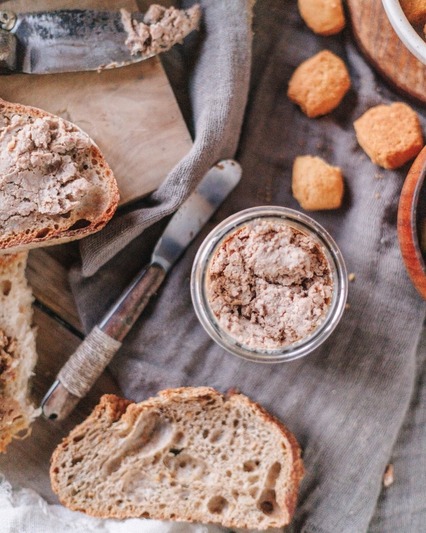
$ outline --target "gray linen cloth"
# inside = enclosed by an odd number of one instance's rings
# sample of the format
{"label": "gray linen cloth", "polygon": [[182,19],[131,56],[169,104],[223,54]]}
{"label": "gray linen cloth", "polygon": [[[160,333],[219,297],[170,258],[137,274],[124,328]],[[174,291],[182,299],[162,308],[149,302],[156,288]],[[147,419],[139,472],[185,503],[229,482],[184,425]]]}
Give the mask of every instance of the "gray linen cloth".
{"label": "gray linen cloth", "polygon": [[[416,356],[426,307],[407,278],[400,255],[396,233],[396,217],[399,194],[409,165],[397,171],[384,171],[373,165],[357,144],[352,122],[371,106],[401,99],[384,86],[360,55],[349,32],[325,39],[312,34],[299,18],[295,1],[261,0],[255,5],[251,88],[237,155],[243,169],[243,180],[173,270],[156,297],[134,327],[110,367],[127,397],[140,401],[166,387],[208,385],[224,391],[234,386],[265,406],[294,432],[303,448],[306,470],[295,518],[289,531],[311,533],[362,532],[425,531],[426,518],[426,483],[424,349]],[[349,307],[334,334],[317,351],[298,361],[277,365],[262,365],[237,359],[213,343],[199,324],[192,309],[189,287],[192,260],[205,235],[221,220],[240,209],[263,204],[281,205],[301,209],[291,195],[291,170],[294,157],[304,154],[318,155],[344,170],[346,189],[343,208],[311,215],[334,235],[355,278],[349,288]],[[83,273],[95,275],[87,278],[76,269],[71,281],[85,327],[90,329],[146,260],[164,224],[164,219],[139,235],[144,228],[174,210],[210,165],[234,153],[246,96],[251,44],[249,4],[242,0],[203,0],[205,33],[166,57],[169,73],[187,117],[193,116],[195,143],[192,153],[171,173],[166,184],[141,208],[118,216],[102,234],[83,241]],[[353,86],[340,107],[331,114],[316,120],[307,119],[286,97],[287,83],[296,65],[325,47],[342,56],[349,68]],[[382,488],[382,475],[389,461],[395,462],[395,483],[387,489]],[[102,267],[98,268],[127,243],[126,248]],[[425,111],[418,109],[424,128],[426,121]]]}

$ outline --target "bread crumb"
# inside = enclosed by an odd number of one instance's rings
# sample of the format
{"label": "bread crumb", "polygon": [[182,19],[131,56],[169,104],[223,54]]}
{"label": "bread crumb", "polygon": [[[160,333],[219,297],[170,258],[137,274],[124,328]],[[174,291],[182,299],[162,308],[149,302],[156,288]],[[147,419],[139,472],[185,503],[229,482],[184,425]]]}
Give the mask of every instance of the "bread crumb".
{"label": "bread crumb", "polygon": [[355,274],[353,273],[349,273],[348,278],[349,281],[352,282],[355,280]]}
{"label": "bread crumb", "polygon": [[345,19],[344,12],[341,0],[298,0],[298,6],[301,17],[310,29],[315,33],[326,36],[335,34],[341,31],[345,26]]}
{"label": "bread crumb", "polygon": [[383,477],[383,484],[385,488],[387,488],[394,483],[394,468],[393,464],[388,464],[385,470]]}
{"label": "bread crumb", "polygon": [[298,66],[290,79],[287,93],[289,98],[294,102],[299,105],[304,113],[311,118],[317,117],[329,113],[338,106],[349,89],[351,84],[349,74],[345,64],[338,56],[327,50],[323,50],[305,61]]}
{"label": "bread crumb", "polygon": [[340,168],[332,166],[321,158],[307,155],[296,157],[293,165],[292,182],[292,189],[293,195],[304,210],[322,210],[335,209],[341,206],[344,190],[344,182],[342,173]]}
{"label": "bread crumb", "polygon": [[380,199],[381,198],[381,194],[377,192],[374,194],[374,198],[376,199]]}
{"label": "bread crumb", "polygon": [[351,307],[349,303],[347,303],[346,302],[345,307],[346,310],[350,309],[350,307]]}
{"label": "bread crumb", "polygon": [[353,123],[357,139],[360,145],[375,164],[387,169],[395,169],[400,167],[418,154],[424,145],[423,136],[419,119],[417,115],[408,105],[401,102],[397,102],[390,105],[379,105],[371,108]]}

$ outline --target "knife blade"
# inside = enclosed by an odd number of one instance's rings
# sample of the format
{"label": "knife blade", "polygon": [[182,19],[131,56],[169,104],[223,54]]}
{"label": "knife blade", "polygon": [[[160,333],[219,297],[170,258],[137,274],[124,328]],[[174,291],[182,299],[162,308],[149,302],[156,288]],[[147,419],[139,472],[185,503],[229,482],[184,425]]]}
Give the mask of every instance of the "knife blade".
{"label": "knife blade", "polygon": [[[159,53],[158,47],[164,51],[180,40],[197,27],[198,23],[194,17],[194,24],[187,23],[180,33],[178,39],[163,46],[160,35],[159,46],[153,51],[150,46],[145,52],[135,52],[129,44],[128,39],[138,34],[137,24],[144,23],[145,14],[138,12],[133,13],[123,12],[84,10],[76,9],[17,14],[11,11],[0,11],[0,68],[5,72],[38,74],[98,70],[121,67],[147,59]],[[192,9],[183,12],[190,18]],[[150,28],[150,22],[146,22],[146,27]],[[147,36],[148,42],[153,37]]]}
{"label": "knife blade", "polygon": [[81,398],[85,396],[120,347],[123,340],[165,278],[167,274],[219,206],[239,182],[241,175],[241,167],[234,160],[225,160],[212,167],[189,197],[171,219],[154,249],[148,267],[139,273],[94,329],[89,334],[60,371],[57,378],[44,397],[41,405],[44,416],[50,419],[62,420],[70,413]]}

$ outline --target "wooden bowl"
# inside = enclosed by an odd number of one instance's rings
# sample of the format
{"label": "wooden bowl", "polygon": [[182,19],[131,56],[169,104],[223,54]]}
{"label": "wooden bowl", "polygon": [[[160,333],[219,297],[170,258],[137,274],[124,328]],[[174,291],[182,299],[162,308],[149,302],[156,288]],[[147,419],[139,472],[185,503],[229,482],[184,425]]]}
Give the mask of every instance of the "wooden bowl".
{"label": "wooden bowl", "polygon": [[400,4],[399,0],[382,0],[383,6],[390,22],[399,38],[413,55],[426,66],[426,43],[422,35],[418,33],[418,32],[408,20]]}
{"label": "wooden bowl", "polygon": [[426,265],[425,252],[421,250],[420,243],[420,224],[426,217],[426,148],[425,146],[415,160],[407,176],[403,186],[399,203],[397,225],[399,242],[402,255],[407,271],[414,285],[422,297],[426,300]]}

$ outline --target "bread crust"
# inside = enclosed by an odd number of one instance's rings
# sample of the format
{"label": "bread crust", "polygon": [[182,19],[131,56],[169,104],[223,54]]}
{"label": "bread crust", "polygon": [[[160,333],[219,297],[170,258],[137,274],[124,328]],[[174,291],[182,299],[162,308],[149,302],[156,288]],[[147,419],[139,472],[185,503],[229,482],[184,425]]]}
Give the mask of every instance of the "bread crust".
{"label": "bread crust", "polygon": [[[82,511],[93,516],[103,517],[126,518],[133,516],[143,516],[161,520],[168,520],[173,519],[166,511],[162,514],[132,513],[124,512],[114,508],[107,512],[101,510],[96,506],[84,508],[74,502],[71,498],[64,496],[61,484],[61,470],[64,464],[64,454],[68,453],[74,442],[79,442],[89,431],[93,432],[95,427],[99,424],[112,423],[119,422],[120,426],[132,428],[142,413],[150,412],[154,410],[162,412],[170,402],[177,402],[182,405],[188,402],[198,402],[201,408],[205,403],[219,398],[226,402],[234,402],[242,408],[246,408],[255,414],[256,419],[276,429],[288,445],[287,451],[291,468],[291,475],[286,485],[287,489],[283,501],[277,502],[280,507],[285,510],[285,518],[280,526],[284,526],[290,522],[296,507],[299,485],[304,473],[303,462],[301,458],[301,450],[294,435],[277,419],[257,403],[240,393],[232,391],[225,396],[211,387],[184,387],[175,389],[168,389],[161,391],[158,395],[138,404],[125,400],[114,395],[104,395],[90,416],[81,424],[72,430],[70,434],[64,439],[54,452],[51,459],[50,476],[53,491],[57,494],[62,504],[74,510]],[[219,522],[228,527],[254,527],[251,525],[239,523]],[[187,521],[199,521],[201,518],[187,517],[179,517],[175,519]],[[101,426],[97,429],[101,432]]]}
{"label": "bread crust", "polygon": [[[40,228],[37,228],[28,233],[19,233],[6,236],[0,237],[0,253],[12,253],[37,247],[50,245],[54,245],[79,239],[97,231],[101,230],[113,215],[117,207],[119,199],[119,194],[117,184],[112,171],[97,145],[91,140],[89,157],[93,164],[99,167],[102,172],[103,182],[106,187],[106,195],[108,199],[107,205],[103,211],[96,216],[91,218],[90,223],[83,227],[79,227],[77,222],[75,229],[70,228],[66,229],[51,229],[47,235],[38,235]],[[9,114],[24,115],[34,118],[47,118],[58,119],[72,128],[72,131],[84,133],[79,127],[72,123],[53,114],[38,108],[9,102],[0,99],[0,116]]]}

